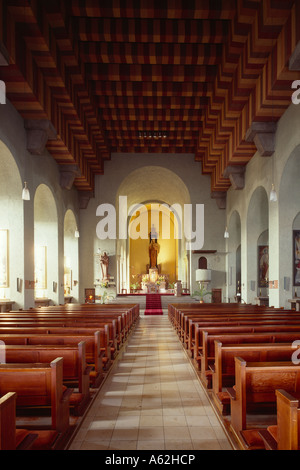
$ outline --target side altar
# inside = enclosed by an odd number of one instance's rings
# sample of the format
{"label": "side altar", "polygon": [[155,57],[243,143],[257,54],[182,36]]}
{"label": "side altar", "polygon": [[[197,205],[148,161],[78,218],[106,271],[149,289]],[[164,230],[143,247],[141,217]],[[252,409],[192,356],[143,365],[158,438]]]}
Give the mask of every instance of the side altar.
{"label": "side altar", "polygon": [[94,284],[95,292],[95,303],[107,303],[111,300],[115,299],[117,294],[116,289],[116,285],[114,277],[109,274],[109,257],[106,251],[101,254],[100,248],[96,255],[96,263],[100,268],[100,277],[96,279]]}

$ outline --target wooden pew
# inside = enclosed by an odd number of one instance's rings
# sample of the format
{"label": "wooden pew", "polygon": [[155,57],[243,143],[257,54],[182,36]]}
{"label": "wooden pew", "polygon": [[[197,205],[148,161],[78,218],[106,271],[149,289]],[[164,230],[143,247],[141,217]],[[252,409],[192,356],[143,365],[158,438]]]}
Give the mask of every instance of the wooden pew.
{"label": "wooden pew", "polygon": [[192,350],[192,346],[195,340],[195,333],[198,325],[209,325],[220,324],[228,325],[236,323],[237,325],[241,325],[247,323],[249,324],[254,321],[259,322],[257,321],[268,323],[275,322],[279,324],[291,323],[300,324],[300,317],[299,313],[295,313],[291,314],[287,311],[283,313],[282,310],[275,312],[256,312],[252,309],[247,309],[244,313],[236,312],[230,313],[226,311],[207,315],[202,313],[203,314],[184,313],[182,317],[182,324],[179,335],[180,339],[188,350]]}
{"label": "wooden pew", "polygon": [[[280,326],[282,325],[264,326],[257,325],[259,326],[239,327],[226,327],[218,328],[210,327],[203,329],[199,329],[199,335],[202,338],[199,347],[197,342],[195,346],[195,357],[194,362],[196,369],[201,370],[201,377],[205,384],[205,375],[211,376],[211,372],[209,366],[214,363],[215,357],[215,346],[214,341],[217,340],[228,344],[230,340],[230,335],[232,335],[231,344],[240,344],[242,341],[246,343],[255,342],[254,337],[248,335],[261,333],[264,337],[257,336],[257,341],[269,343],[270,342],[286,342],[293,341],[299,338],[300,332],[300,326]],[[224,336],[224,340],[222,340],[223,334]]]}
{"label": "wooden pew", "polygon": [[[183,305],[178,304],[180,308],[174,309],[181,318],[183,331],[181,339],[185,344],[187,348],[191,351],[193,358],[193,351],[194,331],[197,327],[218,325],[221,326],[237,324],[235,326],[249,325],[253,323],[268,324],[291,324],[300,325],[300,320],[299,312],[291,311],[285,311],[282,309],[274,309],[274,307],[261,307],[249,305],[244,305],[240,306],[236,304],[220,304],[216,305],[210,304],[206,304],[202,309],[202,306],[188,305],[188,309]],[[169,311],[175,306],[169,305]]]}
{"label": "wooden pew", "polygon": [[86,409],[91,399],[91,396],[89,387],[91,366],[88,367],[86,361],[86,343],[82,341],[72,346],[70,345],[65,346],[61,345],[5,345],[3,350],[5,354],[5,364],[16,363],[20,364],[25,363],[50,363],[58,357],[63,357],[63,382],[65,386],[78,388],[78,391],[73,391],[70,400],[70,408],[76,416],[82,415]]}
{"label": "wooden pew", "polygon": [[234,318],[220,319],[219,317],[208,320],[206,319],[200,321],[197,317],[197,320],[188,318],[188,333],[185,334],[182,341],[190,356],[192,359],[194,356],[194,352],[196,345],[199,346],[199,331],[204,328],[211,327],[234,327],[261,326],[270,326],[275,325],[290,326],[288,325],[300,326],[300,316],[297,318],[291,318],[288,314],[284,316],[278,315],[256,315],[248,314],[241,316],[234,316]]}
{"label": "wooden pew", "polygon": [[[100,352],[102,352],[102,356],[103,370],[108,371],[112,363],[111,355],[112,357],[111,349],[109,341],[109,332],[108,325],[104,325],[104,328],[92,327],[71,327],[53,326],[55,327],[48,326],[40,327],[42,326],[8,327],[4,327],[0,326],[0,335],[5,334],[28,334],[61,335],[75,336],[82,335],[90,336],[98,332],[100,348]],[[88,361],[89,363],[89,356],[87,356]]]}
{"label": "wooden pew", "polygon": [[[252,431],[252,438],[256,430],[255,436],[257,440],[261,438],[264,444],[266,450],[300,450],[300,409],[299,394],[291,394],[282,389],[276,390],[277,410],[277,424],[273,426],[270,426],[266,429],[257,431],[256,429]],[[244,436],[248,439],[250,432]],[[248,443],[246,439],[245,443],[246,447]],[[256,436],[258,432],[259,437]]]}
{"label": "wooden pew", "polygon": [[111,362],[117,355],[118,342],[116,332],[116,325],[115,321],[106,321],[102,323],[98,322],[78,321],[78,322],[50,319],[40,320],[36,320],[27,320],[18,321],[20,320],[0,321],[0,328],[3,332],[5,328],[21,328],[19,329],[28,328],[43,328],[48,331],[49,331],[56,327],[58,333],[58,328],[75,333],[76,330],[82,332],[85,328],[88,332],[92,330],[100,332],[101,340],[101,347],[104,348],[107,357],[106,362],[106,368],[110,368]]}
{"label": "wooden pew", "polygon": [[93,368],[90,372],[90,386],[93,388],[98,388],[104,379],[104,373],[102,360],[104,353],[100,346],[100,335],[99,331],[94,332],[94,334],[82,333],[84,334],[38,334],[35,330],[27,332],[21,331],[17,329],[18,333],[12,334],[2,334],[0,328],[0,341],[3,341],[7,345],[62,345],[69,346],[78,345],[81,341],[85,341],[86,357],[86,361],[88,365],[93,366]]}
{"label": "wooden pew", "polygon": [[29,450],[32,448],[34,441],[38,438],[38,434],[29,431],[25,429],[16,429],[16,393],[9,392],[0,398],[0,450]]}
{"label": "wooden pew", "polygon": [[212,371],[212,397],[216,408],[221,415],[226,415],[230,414],[230,398],[226,388],[235,386],[235,357],[241,357],[248,362],[266,362],[291,361],[293,352],[297,350],[297,346],[291,342],[287,343],[260,343],[238,344],[222,344],[220,340],[215,340],[215,362],[210,367]]}
{"label": "wooden pew", "polygon": [[[25,428],[29,430],[31,428],[57,432],[57,446],[64,445],[70,432],[70,422],[69,403],[72,390],[63,388],[63,358],[57,358],[49,364],[0,364],[0,396],[14,391],[17,395],[16,403],[17,409],[17,427]],[[50,410],[50,420],[49,425],[45,423],[44,413],[46,408]],[[32,424],[32,414],[26,419],[26,415],[30,411],[35,415],[34,424]],[[38,417],[43,416],[43,423],[38,426]],[[27,421],[26,426],[23,421]]]}
{"label": "wooden pew", "polygon": [[274,307],[260,307],[249,305],[236,306],[238,304],[218,304],[217,306],[213,304],[207,304],[202,308],[192,307],[186,308],[176,309],[177,313],[176,314],[177,318],[176,322],[177,326],[177,333],[181,340],[186,343],[189,335],[191,339],[193,335],[193,330],[189,331],[193,327],[193,323],[197,323],[197,319],[200,322],[227,321],[231,322],[239,319],[242,320],[253,318],[258,318],[266,320],[271,318],[282,319],[300,319],[299,312],[291,311],[285,311],[281,309],[274,309]]}
{"label": "wooden pew", "polygon": [[126,338],[127,332],[126,326],[124,320],[121,315],[100,315],[102,316],[79,313],[75,314],[55,313],[41,313],[43,314],[27,312],[20,315],[14,313],[1,317],[1,326],[32,326],[36,324],[41,326],[50,325],[54,326],[59,325],[69,327],[75,326],[98,327],[103,327],[108,324],[109,330],[109,336],[111,344],[111,351],[114,352],[113,358],[122,345]]}
{"label": "wooden pew", "polygon": [[121,336],[123,340],[127,337],[136,322],[139,315],[139,305],[137,304],[128,305],[110,304],[106,305],[94,304],[67,304],[69,305],[42,307],[33,309],[14,311],[10,312],[10,318],[14,317],[19,318],[25,317],[30,314],[39,316],[41,319],[43,315],[53,315],[51,316],[66,315],[71,319],[77,317],[100,319],[105,317],[111,319],[116,318],[121,319]]}
{"label": "wooden pew", "polygon": [[260,362],[248,363],[239,357],[235,357],[235,387],[227,389],[230,396],[231,404],[231,411],[230,428],[235,435],[238,441],[242,443],[240,432],[259,427],[266,428],[276,420],[276,389],[284,389],[291,394],[300,392],[300,366],[296,365],[291,362]]}
{"label": "wooden pew", "polygon": [[[195,304],[174,304],[169,304],[168,311],[169,318],[176,331],[181,329],[183,324],[183,318],[187,315],[192,315],[202,317],[205,315],[206,319],[210,319],[216,315],[223,315],[224,317],[229,314],[231,316],[245,314],[251,312],[257,314],[262,314],[286,312],[288,311],[281,309],[277,309],[273,307],[264,307],[255,305],[239,304],[201,304]],[[293,310],[289,310],[289,313],[293,314],[298,313]]]}

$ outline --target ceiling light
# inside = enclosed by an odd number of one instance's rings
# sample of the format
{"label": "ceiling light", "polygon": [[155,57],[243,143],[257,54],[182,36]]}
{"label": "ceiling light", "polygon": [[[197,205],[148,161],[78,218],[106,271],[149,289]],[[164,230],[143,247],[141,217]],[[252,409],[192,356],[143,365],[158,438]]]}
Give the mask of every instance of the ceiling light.
{"label": "ceiling light", "polygon": [[167,138],[167,134],[164,130],[164,132],[160,131],[139,131],[138,133],[138,137],[141,138],[151,139],[154,138],[156,139]]}

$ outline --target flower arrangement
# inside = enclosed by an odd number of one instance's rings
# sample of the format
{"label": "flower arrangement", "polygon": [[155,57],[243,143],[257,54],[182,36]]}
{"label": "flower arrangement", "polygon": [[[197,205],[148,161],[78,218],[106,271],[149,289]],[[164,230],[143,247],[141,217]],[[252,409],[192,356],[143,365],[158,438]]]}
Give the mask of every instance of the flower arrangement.
{"label": "flower arrangement", "polygon": [[131,284],[130,287],[134,290],[140,289],[139,288],[139,283],[137,282],[135,282]]}
{"label": "flower arrangement", "polygon": [[100,287],[104,288],[108,288],[108,281],[105,281],[100,283]]}

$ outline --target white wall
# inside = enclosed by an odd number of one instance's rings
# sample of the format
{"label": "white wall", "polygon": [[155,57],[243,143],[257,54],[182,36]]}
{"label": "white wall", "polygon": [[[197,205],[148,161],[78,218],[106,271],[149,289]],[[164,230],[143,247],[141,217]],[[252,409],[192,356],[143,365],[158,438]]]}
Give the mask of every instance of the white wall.
{"label": "white wall", "polygon": [[[63,278],[63,266],[64,216],[67,209],[72,209],[79,221],[78,194],[76,190],[62,190],[59,183],[59,167],[47,150],[40,156],[33,156],[26,149],[26,133],[23,119],[7,99],[6,105],[0,105],[0,140],[11,154],[15,161],[19,175],[15,175],[21,179],[20,200],[22,205],[23,217],[21,228],[13,227],[13,234],[11,239],[16,253],[20,253],[18,263],[13,262],[21,272],[11,273],[11,286],[16,285],[16,278],[19,277],[23,280],[22,291],[18,296],[13,290],[11,294],[12,300],[16,301],[15,308],[28,308],[34,306],[34,288],[28,288],[26,281],[34,281],[34,194],[40,184],[45,184],[53,194],[57,210],[57,243],[58,249],[55,255],[58,268],[51,281],[56,281],[58,285],[58,291],[56,300],[59,304],[64,302]],[[21,197],[21,191],[24,180],[28,182],[32,200],[22,202]],[[25,241],[20,249],[20,244],[13,240],[19,230],[21,230],[21,240]],[[8,189],[8,200],[10,198]]]}
{"label": "white wall", "polygon": [[[241,217],[242,274],[242,297],[253,302],[254,295],[249,290],[249,282],[253,277],[257,262],[257,256],[253,259],[248,252],[254,249],[255,238],[253,234],[258,232],[259,219],[262,209],[257,199],[253,210],[251,199],[257,188],[262,187],[269,198],[273,178],[278,198],[278,202],[268,202],[268,208],[263,210],[268,213],[268,223],[269,239],[270,266],[269,271],[271,281],[278,281],[278,288],[269,289],[269,304],[279,307],[291,308],[288,300],[293,294],[292,281],[289,290],[284,291],[284,277],[292,277],[292,232],[293,220],[299,211],[300,149],[300,105],[291,104],[278,123],[276,135],[275,152],[273,157],[263,157],[257,152],[246,167],[245,180],[245,188],[241,190],[229,189],[227,196],[227,221],[229,221],[232,213],[237,210]],[[253,225],[246,224],[250,216]],[[255,209],[257,213],[257,220],[255,220]]]}

